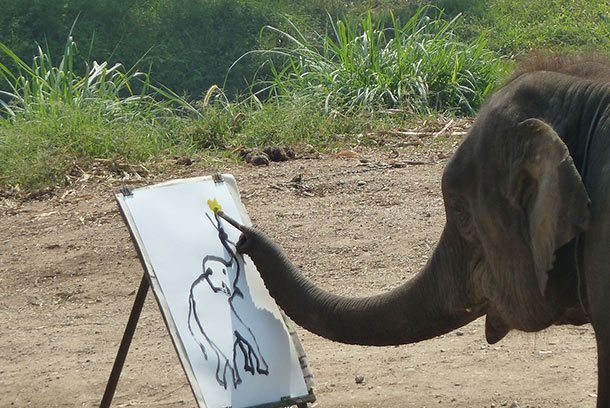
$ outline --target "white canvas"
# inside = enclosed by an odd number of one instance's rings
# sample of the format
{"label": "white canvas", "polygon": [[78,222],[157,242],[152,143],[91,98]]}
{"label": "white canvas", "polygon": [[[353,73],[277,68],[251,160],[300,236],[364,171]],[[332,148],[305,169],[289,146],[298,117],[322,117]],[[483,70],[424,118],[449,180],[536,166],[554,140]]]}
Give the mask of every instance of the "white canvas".
{"label": "white canvas", "polygon": [[[234,179],[229,175],[223,175],[224,182],[216,183],[209,177],[175,181],[134,190],[131,195],[117,195],[117,199],[138,245],[150,277],[153,289],[163,311],[179,355],[199,404],[211,408],[233,407],[238,408],[277,403],[287,397],[302,397],[309,394],[299,359],[300,346],[293,343],[278,308],[268,293],[251,260],[236,253],[234,244],[239,238],[239,231],[223,220],[216,217],[207,204],[208,199],[217,199],[225,213],[246,226],[250,223],[239,197]],[[219,237],[219,224],[226,233],[226,241]]]}

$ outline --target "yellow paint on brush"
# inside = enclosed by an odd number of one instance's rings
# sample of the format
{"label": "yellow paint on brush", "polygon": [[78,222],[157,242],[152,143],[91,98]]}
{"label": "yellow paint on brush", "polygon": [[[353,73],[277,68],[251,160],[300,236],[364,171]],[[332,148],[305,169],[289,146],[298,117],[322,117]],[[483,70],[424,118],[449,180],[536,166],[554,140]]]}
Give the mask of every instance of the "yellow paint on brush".
{"label": "yellow paint on brush", "polygon": [[222,207],[216,198],[212,198],[214,199],[208,199],[207,203],[208,203],[209,208],[213,211],[214,214],[217,214],[222,211]]}

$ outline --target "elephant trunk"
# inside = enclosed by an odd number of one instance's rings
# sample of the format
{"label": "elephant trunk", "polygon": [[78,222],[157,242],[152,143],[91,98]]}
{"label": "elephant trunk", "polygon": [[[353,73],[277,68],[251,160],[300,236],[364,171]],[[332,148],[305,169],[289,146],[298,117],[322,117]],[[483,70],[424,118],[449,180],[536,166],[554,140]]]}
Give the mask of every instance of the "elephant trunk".
{"label": "elephant trunk", "polygon": [[237,246],[238,251],[251,256],[271,295],[288,316],[300,326],[320,336],[343,343],[366,345],[393,345],[417,342],[437,336],[462,326],[480,316],[482,311],[469,306],[464,271],[453,270],[463,264],[463,256],[458,255],[448,244],[445,233],[431,258],[423,270],[408,282],[386,293],[370,297],[352,298],[334,295],[314,285],[290,262],[279,247],[261,232],[253,228],[245,228]]}

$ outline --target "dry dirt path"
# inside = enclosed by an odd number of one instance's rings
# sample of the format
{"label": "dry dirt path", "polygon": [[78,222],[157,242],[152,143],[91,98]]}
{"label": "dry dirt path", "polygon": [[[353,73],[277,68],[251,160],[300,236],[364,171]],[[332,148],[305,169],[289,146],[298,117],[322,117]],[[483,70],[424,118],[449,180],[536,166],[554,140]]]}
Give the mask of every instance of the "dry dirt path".
{"label": "dry dirt path", "polygon": [[[78,182],[50,198],[18,204],[6,198],[0,201],[0,407],[69,407],[98,405],[142,274],[141,267],[112,197],[120,182]],[[410,278],[426,261],[445,223],[439,185],[443,167],[459,141],[455,139],[410,146],[343,153],[310,160],[298,160],[261,167],[221,164],[212,168],[190,167],[146,181],[155,182],[170,178],[208,174],[218,171],[233,173],[239,182],[244,202],[254,222],[276,239],[310,278],[327,289],[345,295],[367,295],[387,290]],[[594,407],[596,377],[594,336],[590,327],[554,327],[537,334],[512,333],[495,346],[486,345],[482,318],[460,330],[420,344],[381,348],[349,346],[331,342],[298,329],[316,377],[317,407],[510,407],[515,400],[520,407]],[[153,297],[149,295],[122,375],[113,407],[194,407],[194,402]],[[302,183],[290,182],[301,173]],[[365,380],[357,385],[355,377],[362,376]]]}

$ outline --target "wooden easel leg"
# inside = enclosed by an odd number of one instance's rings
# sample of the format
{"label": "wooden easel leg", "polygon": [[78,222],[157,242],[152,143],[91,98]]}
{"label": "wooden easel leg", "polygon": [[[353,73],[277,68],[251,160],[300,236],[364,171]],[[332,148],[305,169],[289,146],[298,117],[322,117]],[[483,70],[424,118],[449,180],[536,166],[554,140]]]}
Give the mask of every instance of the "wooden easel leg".
{"label": "wooden easel leg", "polygon": [[113,398],[118,382],[129,349],[146,297],[149,287],[149,282],[146,274],[144,274],[135,298],[133,307],[131,311],[123,337],[120,344],[119,348],[102,400],[100,404],[100,408],[109,408]]}

